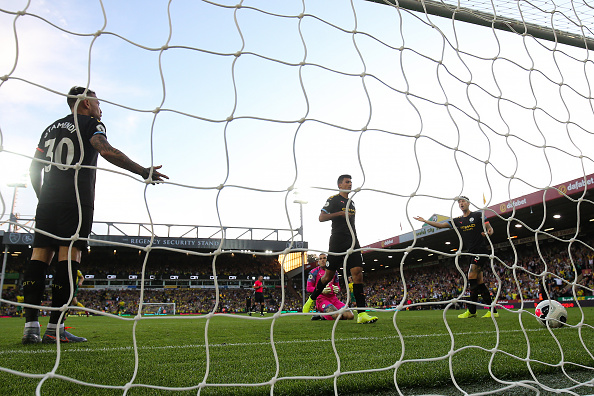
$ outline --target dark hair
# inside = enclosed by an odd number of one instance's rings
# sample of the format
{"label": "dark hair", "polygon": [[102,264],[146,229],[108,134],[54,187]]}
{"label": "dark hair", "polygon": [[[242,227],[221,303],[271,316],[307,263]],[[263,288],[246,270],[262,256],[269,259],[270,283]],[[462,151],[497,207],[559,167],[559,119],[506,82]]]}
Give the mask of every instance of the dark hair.
{"label": "dark hair", "polygon": [[[76,96],[82,94],[86,91],[86,95],[88,96],[95,95],[96,97],[96,93],[90,89],[88,89],[84,87],[78,86],[73,86],[68,93],[69,97],[67,99],[68,106],[72,109],[76,103],[77,99]],[[70,96],[75,96],[73,97]]]}
{"label": "dark hair", "polygon": [[457,200],[457,201],[462,200],[466,200],[464,201],[470,202],[469,198],[465,196],[459,196]]}
{"label": "dark hair", "polygon": [[349,178],[347,179],[352,179],[351,175],[346,174],[342,174],[344,175],[339,176],[337,181],[337,185],[340,185],[342,183],[344,179]]}

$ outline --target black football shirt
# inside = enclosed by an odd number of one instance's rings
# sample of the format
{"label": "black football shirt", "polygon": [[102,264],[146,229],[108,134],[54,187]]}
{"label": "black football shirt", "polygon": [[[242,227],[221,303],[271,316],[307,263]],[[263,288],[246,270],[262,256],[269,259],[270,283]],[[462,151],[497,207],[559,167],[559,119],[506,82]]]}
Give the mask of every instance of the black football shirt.
{"label": "black football shirt", "polygon": [[[323,211],[329,214],[342,211],[344,213],[347,209],[348,198],[344,198],[339,193],[328,198],[322,210]],[[342,216],[332,219],[332,226],[331,233],[333,236],[338,235],[347,235],[350,237],[351,234],[346,221],[345,217]],[[356,237],[355,216],[356,211],[354,201],[351,200],[348,208],[349,214],[349,221]]]}
{"label": "black football shirt", "polygon": [[457,228],[461,235],[463,244],[462,249],[470,253],[482,253],[487,249],[486,242],[486,238],[480,233],[484,232],[483,225],[483,213],[478,211],[476,212],[471,212],[467,217],[461,216],[449,221],[451,226]]}
{"label": "black football shirt", "polygon": [[[78,188],[81,205],[93,207],[95,194],[96,166],[98,157],[98,153],[89,141],[96,134],[106,134],[106,129],[103,123],[93,117],[84,115],[77,115],[80,132],[80,139],[75,125],[74,114],[69,115],[56,121],[44,130],[38,145],[37,150],[44,154],[43,159],[54,163],[44,165],[43,182],[39,199],[39,204],[58,203],[77,203],[76,188]],[[76,170],[69,165],[76,165],[80,161],[82,166],[90,166],[94,168],[81,167],[76,176]]]}

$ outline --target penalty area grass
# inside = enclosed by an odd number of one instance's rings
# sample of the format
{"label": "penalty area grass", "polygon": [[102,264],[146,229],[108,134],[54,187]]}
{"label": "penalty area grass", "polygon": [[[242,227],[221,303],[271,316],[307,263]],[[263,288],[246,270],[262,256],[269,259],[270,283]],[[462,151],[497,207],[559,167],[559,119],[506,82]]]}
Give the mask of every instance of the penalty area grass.
{"label": "penalty area grass", "polygon": [[[501,390],[502,394],[536,394],[528,387],[503,390],[508,382],[519,381],[542,391],[571,387],[576,394],[594,394],[594,388],[578,384],[594,379],[594,308],[574,309],[568,309],[569,325],[559,329],[543,328],[528,311],[501,311],[496,321],[480,317],[485,311],[479,309],[479,318],[458,319],[456,310],[392,311],[374,313],[381,319],[373,324],[360,325],[353,321],[310,321],[308,316],[291,314],[278,317],[268,314],[263,318],[238,315],[144,317],[138,321],[128,318],[70,316],[65,324],[73,334],[89,338],[87,343],[54,345],[20,345],[24,319],[2,317],[0,337],[0,390],[2,394],[32,395],[38,387],[42,394],[122,395],[127,388],[127,395],[196,395],[200,389],[200,395],[270,395],[272,386],[274,395],[328,395],[337,390],[340,395],[371,394],[387,395],[428,393],[455,394]],[[44,331],[48,319],[41,318]]]}

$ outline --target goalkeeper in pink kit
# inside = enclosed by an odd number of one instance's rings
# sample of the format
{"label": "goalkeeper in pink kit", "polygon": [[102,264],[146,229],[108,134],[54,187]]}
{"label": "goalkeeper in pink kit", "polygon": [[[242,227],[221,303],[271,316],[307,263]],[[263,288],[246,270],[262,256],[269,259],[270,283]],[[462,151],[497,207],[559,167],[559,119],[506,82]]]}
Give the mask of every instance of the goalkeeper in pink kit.
{"label": "goalkeeper in pink kit", "polygon": [[[316,300],[316,308],[319,313],[328,313],[337,311],[346,305],[337,298],[337,295],[340,291],[340,285],[337,274],[335,273],[334,277],[326,286]],[[324,276],[327,257],[326,253],[319,256],[318,266],[309,273],[307,284],[307,292],[309,293],[313,292],[319,279]],[[350,320],[354,318],[352,311],[345,311],[339,318],[343,320]],[[336,314],[322,316],[327,320],[334,320],[338,318],[340,314],[336,313]]]}

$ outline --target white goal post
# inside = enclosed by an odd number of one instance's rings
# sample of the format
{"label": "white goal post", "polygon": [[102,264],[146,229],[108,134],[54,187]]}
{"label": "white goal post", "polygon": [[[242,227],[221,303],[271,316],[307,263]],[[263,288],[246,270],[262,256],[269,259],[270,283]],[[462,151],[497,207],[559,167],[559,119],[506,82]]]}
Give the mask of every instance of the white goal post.
{"label": "white goal post", "polygon": [[[89,323],[102,319],[129,321],[131,337],[119,337],[111,350],[131,368],[128,376],[111,375],[112,363],[96,364],[92,373],[72,370],[72,356],[82,350],[64,344],[45,356],[51,365],[33,367],[38,352],[0,344],[0,355],[32,358],[32,364],[0,360],[0,375],[28,386],[34,382],[39,394],[51,394],[57,383],[124,392],[143,390],[219,394],[253,392],[298,394],[317,391],[321,381],[333,381],[333,394],[357,393],[368,379],[387,393],[407,394],[418,367],[441,364],[447,394],[504,394],[524,391],[580,394],[594,385],[594,321],[584,301],[594,295],[594,284],[585,282],[592,261],[577,262],[576,249],[584,257],[593,256],[594,186],[587,177],[594,174],[594,8],[584,0],[311,0],[75,1],[47,2],[0,0],[0,180],[27,172],[31,161],[66,168],[68,146],[56,148],[59,155],[43,160],[32,157],[44,127],[65,114],[67,91],[76,84],[96,91],[110,143],[144,166],[156,166],[171,179],[154,185],[99,158],[94,219],[144,225],[129,239],[122,225],[114,228],[124,242],[101,241],[110,251],[94,264],[110,264],[109,270],[134,273],[134,281],[121,290],[106,290]],[[357,235],[363,247],[408,231],[412,236],[402,250],[383,245],[371,251],[403,256],[397,263],[365,263],[365,280],[383,274],[365,289],[370,302],[375,292],[390,308],[367,307],[381,319],[362,328],[356,321],[309,321],[313,314],[297,312],[303,297],[281,268],[278,288],[266,284],[266,302],[280,308],[264,317],[232,314],[225,302],[250,300],[238,284],[219,285],[217,276],[235,274],[222,258],[234,257],[246,274],[270,270],[256,258],[301,253],[307,239],[310,254],[327,253],[330,224],[318,222],[320,211],[329,196],[337,194],[336,178],[345,172],[353,176],[352,202],[357,202]],[[507,214],[494,214],[507,225],[494,230],[501,242],[495,246],[488,237],[490,268],[483,269],[492,286],[495,307],[507,293],[518,298],[522,307],[499,305],[501,317],[470,321],[464,331],[451,331],[459,315],[454,309],[468,298],[470,281],[458,233],[440,249],[432,250],[420,243],[420,216],[446,220],[460,215],[457,196],[470,196],[473,210],[484,211],[500,202]],[[525,327],[527,321],[537,322],[522,285],[557,280],[574,308],[568,309],[567,325],[560,329]],[[6,268],[23,269],[9,243],[14,225],[33,233],[36,224],[19,224],[15,212],[33,216],[38,201],[33,188],[14,189],[0,184],[0,227],[6,227],[1,286]],[[557,231],[542,225],[559,213],[543,199],[544,211],[517,216],[515,198],[533,193],[564,197],[576,215],[571,227]],[[151,273],[168,275],[177,264],[181,273],[212,280],[215,289],[192,290],[190,279],[161,286],[179,292],[172,303],[144,303]],[[281,251],[224,248],[226,240],[241,241],[249,231],[233,234],[236,224],[252,232],[265,229],[298,230]],[[414,251],[452,260],[456,268],[447,297],[431,302],[427,295],[440,296],[445,279],[426,274],[410,280],[423,263],[410,260]],[[234,347],[265,355],[273,369],[267,378],[251,376],[252,358],[224,365],[224,351]],[[417,309],[441,309],[441,314],[432,326],[443,332],[406,333],[402,321]],[[142,376],[144,372],[168,366],[152,356],[162,353],[164,363],[179,355],[201,369],[175,376]],[[203,328],[165,344],[151,345],[154,326],[174,331],[172,323]],[[326,345],[330,364],[312,369],[302,356],[307,344]],[[171,224],[209,224],[218,228],[205,238],[186,242],[194,228],[173,235]],[[532,258],[522,257],[514,227],[528,229],[535,252]],[[16,316],[18,292],[0,287],[0,303]],[[233,340],[223,318],[254,326]],[[524,370],[521,374],[492,369],[500,359],[510,359]],[[90,328],[82,326],[72,331],[89,338],[85,348],[101,354]],[[565,262],[541,245],[543,239],[564,245]],[[125,301],[132,318],[109,314],[113,301]],[[362,362],[350,352],[364,341],[373,363]],[[443,338],[444,353],[419,346],[420,340]],[[472,354],[484,376],[473,385],[474,366],[459,363]],[[119,249],[136,249],[138,262],[122,262]],[[186,301],[213,311],[186,316]],[[580,196],[558,184],[579,178]],[[155,237],[178,238],[183,244],[156,244]],[[485,335],[486,343],[467,344],[471,334]],[[209,268],[196,268],[196,256],[209,258]],[[513,329],[502,327],[505,316],[515,318]],[[343,295],[349,296],[345,267]],[[573,336],[570,352],[563,334]],[[266,233],[262,240],[279,236]]]}
{"label": "white goal post", "polygon": [[[516,2],[497,0],[490,2],[475,0],[459,1],[409,0],[367,0],[373,2],[400,7],[404,9],[455,20],[518,34],[526,35],[549,41],[587,49],[594,49],[594,40],[590,24],[591,20],[587,3],[578,1],[557,4],[553,2],[541,1],[520,1]],[[571,14],[575,14],[575,18],[571,18]]]}
{"label": "white goal post", "polygon": [[176,315],[176,303],[142,303],[142,310],[141,315]]}

